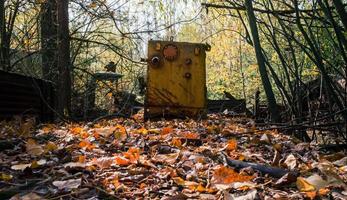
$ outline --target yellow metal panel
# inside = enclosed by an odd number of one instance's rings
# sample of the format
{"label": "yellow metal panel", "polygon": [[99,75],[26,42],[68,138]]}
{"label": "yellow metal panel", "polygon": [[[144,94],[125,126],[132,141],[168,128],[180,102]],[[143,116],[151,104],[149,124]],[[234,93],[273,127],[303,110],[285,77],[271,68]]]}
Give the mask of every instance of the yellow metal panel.
{"label": "yellow metal panel", "polygon": [[[204,113],[206,105],[206,73],[205,60],[206,58],[205,45],[201,44],[171,42],[167,41],[149,41],[148,50],[148,57],[149,61],[147,73],[147,89],[145,107],[145,114],[147,118],[156,117],[174,116],[181,117],[179,116],[198,117]],[[173,60],[165,58],[163,54],[164,50],[167,45],[173,45],[177,47],[177,55]],[[171,49],[171,53],[175,55],[176,51]],[[154,60],[158,58],[160,60]]]}

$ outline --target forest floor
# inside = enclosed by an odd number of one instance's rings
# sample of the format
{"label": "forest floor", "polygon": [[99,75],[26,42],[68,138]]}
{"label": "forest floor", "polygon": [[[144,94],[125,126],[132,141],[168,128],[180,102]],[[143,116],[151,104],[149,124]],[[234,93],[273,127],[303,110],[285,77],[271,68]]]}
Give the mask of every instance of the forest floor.
{"label": "forest floor", "polygon": [[326,152],[321,150],[317,144],[303,143],[296,139],[273,130],[262,131],[257,129],[251,119],[240,117],[230,117],[219,115],[210,115],[208,119],[200,121],[188,120],[169,120],[143,123],[141,116],[136,116],[132,119],[116,119],[102,121],[96,124],[87,123],[58,125],[50,124],[35,126],[32,120],[15,120],[11,122],[0,122],[0,199],[147,199],[213,199],[242,200],[265,199],[347,199],[347,158],[345,152]]}

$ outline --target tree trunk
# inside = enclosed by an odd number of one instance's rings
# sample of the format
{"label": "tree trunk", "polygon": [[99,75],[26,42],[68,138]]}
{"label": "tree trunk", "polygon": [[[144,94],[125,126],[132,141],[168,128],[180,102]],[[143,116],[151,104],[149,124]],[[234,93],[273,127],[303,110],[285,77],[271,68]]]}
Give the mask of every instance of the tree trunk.
{"label": "tree trunk", "polygon": [[347,12],[346,12],[344,4],[343,5],[342,0],[333,0],[334,5],[338,13],[345,28],[347,31]]}
{"label": "tree trunk", "polygon": [[54,82],[56,86],[58,85],[57,78],[58,78],[57,59],[56,55],[57,47],[57,7],[56,0],[48,0],[44,3],[42,3],[41,8],[41,44],[42,50],[41,48],[42,64],[42,74],[44,79]]}
{"label": "tree trunk", "polygon": [[251,32],[253,39],[253,43],[255,50],[257,61],[259,66],[259,70],[261,77],[262,82],[267,98],[269,111],[270,111],[272,121],[276,122],[280,121],[280,119],[276,102],[276,99],[272,89],[271,83],[267,72],[263,53],[262,52],[261,44],[260,43],[258,30],[256,22],[256,18],[254,12],[252,2],[252,0],[245,0],[245,4],[249,20],[249,21]]}
{"label": "tree trunk", "polygon": [[57,58],[58,64],[59,76],[58,80],[59,82],[57,90],[58,95],[57,110],[59,114],[63,116],[67,116],[70,111],[71,97],[71,74],[70,67],[71,69],[70,50],[69,27],[69,19],[68,6],[69,0],[57,0],[58,22],[58,50],[57,54],[58,60]]}
{"label": "tree trunk", "polygon": [[1,69],[6,70],[7,70],[6,61],[6,33],[7,35],[6,28],[5,10],[5,0],[0,0],[0,61]]}

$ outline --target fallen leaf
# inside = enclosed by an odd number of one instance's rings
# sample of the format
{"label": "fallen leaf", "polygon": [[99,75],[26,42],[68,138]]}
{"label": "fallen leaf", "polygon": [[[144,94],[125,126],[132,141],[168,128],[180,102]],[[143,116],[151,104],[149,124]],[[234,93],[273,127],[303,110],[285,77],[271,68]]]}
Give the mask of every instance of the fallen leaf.
{"label": "fallen leaf", "polygon": [[78,127],[74,127],[70,129],[70,132],[75,135],[78,135],[82,133],[83,129],[84,128]]}
{"label": "fallen leaf", "polygon": [[314,174],[309,177],[305,178],[305,179],[307,182],[315,187],[315,189],[320,190],[318,189],[324,188],[330,184],[327,181],[323,180],[323,178],[317,174]]}
{"label": "fallen leaf", "polygon": [[13,170],[24,171],[26,168],[31,167],[31,163],[29,164],[20,164],[11,166],[12,171]]}
{"label": "fallen leaf", "polygon": [[326,188],[321,188],[320,190],[319,188],[318,194],[321,196],[326,196],[330,191],[330,189]]}
{"label": "fallen leaf", "polygon": [[92,159],[91,163],[94,165],[98,166],[101,169],[109,168],[114,162],[114,158],[112,157],[102,157],[100,158],[96,158]]}
{"label": "fallen leaf", "polygon": [[78,162],[81,163],[85,163],[86,161],[86,156],[82,155],[81,154],[78,158]]}
{"label": "fallen leaf", "polygon": [[215,168],[212,178],[211,183],[216,184],[229,184],[235,182],[244,182],[252,180],[255,177],[251,176],[241,175],[233,170],[233,169],[223,166],[219,166],[216,170]]}
{"label": "fallen leaf", "polygon": [[126,166],[131,164],[130,160],[129,160],[125,158],[120,156],[116,156],[115,159],[115,164],[122,166]]}
{"label": "fallen leaf", "polygon": [[309,199],[314,200],[315,199],[317,195],[317,191],[308,191],[310,192],[305,192],[306,197]]}
{"label": "fallen leaf", "polygon": [[12,197],[10,200],[42,200],[46,199],[40,196],[35,193],[30,193],[28,194],[23,195],[25,196],[20,196],[19,194]]}
{"label": "fallen leaf", "polygon": [[49,142],[45,145],[44,150],[46,152],[50,152],[54,151],[58,149],[58,147],[55,143],[51,142]]}
{"label": "fallen leaf", "polygon": [[292,154],[290,154],[286,159],[284,162],[289,169],[291,170],[295,169],[297,165],[297,161],[294,155]]}
{"label": "fallen leaf", "polygon": [[87,140],[84,140],[80,142],[78,146],[81,148],[83,148],[87,150],[91,150],[95,148],[96,147]]}
{"label": "fallen leaf", "polygon": [[173,128],[169,127],[164,127],[161,132],[162,135],[166,135],[172,132],[173,130]]}
{"label": "fallen leaf", "polygon": [[128,159],[131,163],[136,163],[140,157],[140,150],[138,148],[130,147],[128,151],[123,153],[123,156]]}
{"label": "fallen leaf", "polygon": [[267,134],[263,134],[260,139],[260,141],[267,144],[271,144],[271,140],[269,135]]}
{"label": "fallen leaf", "polygon": [[185,139],[190,139],[194,140],[195,139],[199,139],[200,135],[197,133],[187,132],[183,132],[185,133],[181,133],[182,137]]}
{"label": "fallen leaf", "polygon": [[172,140],[171,144],[174,146],[179,148],[182,147],[182,143],[181,139],[177,138],[172,138]]}
{"label": "fallen leaf", "polygon": [[276,181],[275,186],[280,187],[282,187],[288,185],[297,181],[297,175],[298,177],[297,173],[291,172],[290,172],[286,174]]}
{"label": "fallen leaf", "polygon": [[54,181],[52,184],[58,188],[60,190],[64,190],[62,189],[69,191],[73,189],[77,189],[81,184],[82,183],[82,179],[80,178],[76,179],[71,179],[63,181]]}
{"label": "fallen leaf", "polygon": [[307,192],[314,191],[315,189],[315,187],[309,183],[302,177],[298,177],[296,183],[296,185],[299,190],[299,191],[303,192]]}
{"label": "fallen leaf", "polygon": [[256,189],[249,191],[247,194],[239,196],[234,195],[229,193],[230,192],[224,191],[224,199],[227,200],[254,200],[258,198],[258,193]]}
{"label": "fallen leaf", "polygon": [[143,127],[141,128],[136,131],[138,134],[147,135],[148,134],[148,130],[145,128]]}
{"label": "fallen leaf", "polygon": [[36,141],[32,139],[28,139],[28,141],[26,143],[26,149],[27,153],[34,156],[38,156],[44,153],[44,151],[41,145],[37,144],[37,142]]}
{"label": "fallen leaf", "polygon": [[65,166],[63,167],[68,168],[85,168],[86,166],[86,164],[85,163],[75,162],[70,162],[63,165]]}
{"label": "fallen leaf", "polygon": [[231,141],[230,139],[227,143],[226,150],[231,151],[233,151],[237,149],[237,140],[233,139]]}
{"label": "fallen leaf", "polygon": [[152,159],[153,162],[158,163],[165,163],[171,165],[175,163],[179,155],[179,153],[173,153],[171,154],[159,154],[155,155]]}
{"label": "fallen leaf", "polygon": [[8,181],[12,180],[13,176],[9,174],[7,174],[0,172],[0,180],[7,181]]}
{"label": "fallen leaf", "polygon": [[121,141],[125,141],[127,138],[128,137],[127,134],[126,128],[120,125],[117,125],[115,128],[114,135],[116,140]]}

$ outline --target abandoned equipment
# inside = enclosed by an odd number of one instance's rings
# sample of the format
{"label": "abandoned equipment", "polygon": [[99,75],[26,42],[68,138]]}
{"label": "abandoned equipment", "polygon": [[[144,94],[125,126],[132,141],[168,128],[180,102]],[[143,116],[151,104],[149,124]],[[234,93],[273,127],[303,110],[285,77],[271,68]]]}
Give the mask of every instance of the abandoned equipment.
{"label": "abandoned equipment", "polygon": [[146,59],[148,64],[147,73],[147,86],[145,102],[145,119],[164,117],[189,117],[194,118],[203,117],[206,113],[207,98],[206,93],[206,51],[210,51],[210,46],[205,44],[199,44],[168,41],[149,41],[148,46],[148,59]]}

